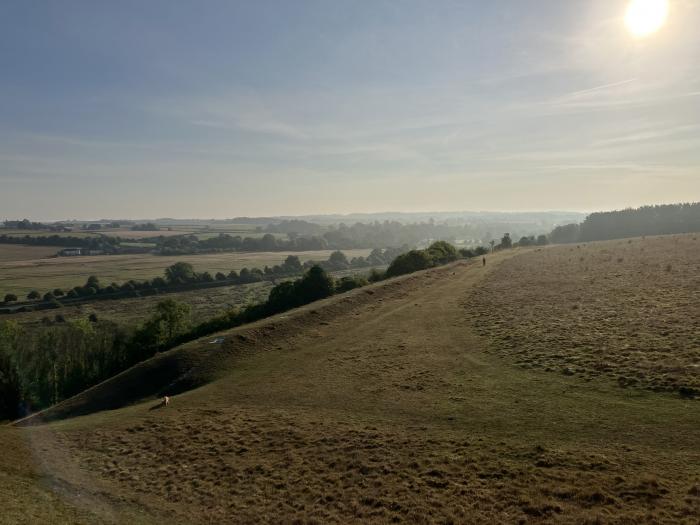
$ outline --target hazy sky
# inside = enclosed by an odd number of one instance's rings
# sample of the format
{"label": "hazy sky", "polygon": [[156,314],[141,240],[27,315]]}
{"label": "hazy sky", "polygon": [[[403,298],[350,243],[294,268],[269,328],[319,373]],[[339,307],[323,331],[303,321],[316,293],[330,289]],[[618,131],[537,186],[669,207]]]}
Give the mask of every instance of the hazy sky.
{"label": "hazy sky", "polygon": [[0,3],[0,218],[201,217],[370,211],[600,209],[700,199],[700,1],[671,0],[668,22],[658,33],[642,39],[629,35],[623,22],[625,0],[363,1],[339,0],[299,1],[45,1],[19,0]]}

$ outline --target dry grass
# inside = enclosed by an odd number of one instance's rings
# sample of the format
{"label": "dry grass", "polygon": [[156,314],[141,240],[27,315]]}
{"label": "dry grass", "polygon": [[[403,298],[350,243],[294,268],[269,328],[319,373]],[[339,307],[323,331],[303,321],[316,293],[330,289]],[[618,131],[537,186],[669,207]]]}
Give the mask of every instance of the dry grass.
{"label": "dry grass", "polygon": [[[33,477],[44,476],[44,491],[60,498],[74,512],[93,512],[106,521],[131,522],[124,513],[133,513],[150,522],[217,523],[533,523],[653,523],[696,524],[700,518],[700,411],[696,402],[650,391],[621,389],[607,382],[510,366],[490,351],[494,340],[479,338],[462,306],[483,277],[490,283],[509,263],[510,252],[489,257],[488,267],[462,263],[388,281],[225,333],[223,345],[210,345],[206,339],[169,352],[103,384],[46,414],[47,419],[89,411],[93,414],[22,429],[0,429],[0,445],[19,437],[27,446]],[[173,389],[173,373],[181,375],[174,383],[194,377],[205,378],[205,385],[173,397],[170,407],[158,409],[154,398],[133,405],[139,396]],[[8,472],[0,494],[12,494],[14,480],[31,475]],[[43,516],[47,509],[36,507],[33,515]],[[72,522],[66,513],[54,521]],[[94,412],[116,404],[120,409]],[[167,364],[171,373],[158,375]]]}
{"label": "dry grass", "polygon": [[700,243],[695,234],[564,246],[538,250],[504,262],[465,304],[481,333],[495,339],[497,352],[525,367],[534,367],[578,376],[586,379],[603,375],[612,378],[622,386],[634,386],[663,391],[679,391],[687,395],[700,394]]}
{"label": "dry grass", "polygon": [[10,263],[18,261],[33,260],[47,258],[55,255],[60,249],[59,247],[22,245],[4,244],[0,244],[0,264],[6,263]]}
{"label": "dry grass", "polygon": [[[302,262],[308,260],[326,260],[331,252],[329,249],[319,251],[291,252],[216,253],[212,254],[173,256],[160,256],[149,254],[67,257],[27,260],[0,263],[0,293],[15,293],[19,296],[24,296],[31,290],[47,291],[56,288],[68,289],[83,284],[90,275],[96,275],[105,283],[148,279],[163,275],[164,269],[178,261],[190,262],[198,272],[209,271],[213,274],[218,271],[227,273],[231,270],[239,270],[244,267],[259,267],[270,266],[281,263],[289,254],[298,256]],[[360,249],[344,251],[349,258],[368,255],[371,250]]]}

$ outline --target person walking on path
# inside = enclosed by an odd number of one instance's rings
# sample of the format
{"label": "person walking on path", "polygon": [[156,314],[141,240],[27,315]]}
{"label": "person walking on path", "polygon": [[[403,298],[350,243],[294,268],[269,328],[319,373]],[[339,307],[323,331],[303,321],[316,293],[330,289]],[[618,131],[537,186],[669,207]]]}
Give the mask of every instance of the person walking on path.
{"label": "person walking on path", "polygon": [[482,266],[485,266],[486,264],[486,259],[484,255],[482,258]]}

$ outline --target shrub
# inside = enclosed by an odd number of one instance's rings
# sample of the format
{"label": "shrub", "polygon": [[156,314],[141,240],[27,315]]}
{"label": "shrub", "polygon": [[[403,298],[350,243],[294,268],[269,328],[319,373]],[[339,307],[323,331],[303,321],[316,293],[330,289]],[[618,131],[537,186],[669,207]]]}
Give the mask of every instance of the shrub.
{"label": "shrub", "polygon": [[319,266],[313,266],[304,276],[301,280],[296,281],[297,293],[301,304],[305,304],[333,295],[334,287],[333,279]]}
{"label": "shrub", "polygon": [[360,287],[367,285],[368,283],[367,279],[360,276],[345,276],[340,279],[336,284],[335,288],[337,293],[341,293]]}
{"label": "shrub", "polygon": [[412,250],[395,258],[389,266],[386,272],[387,278],[410,273],[428,268],[432,265],[432,261],[428,254],[422,250]]}
{"label": "shrub", "polygon": [[459,254],[453,245],[445,241],[437,241],[429,246],[426,251],[428,256],[431,260],[431,265],[444,264],[457,260],[459,258]]}
{"label": "shrub", "polygon": [[18,297],[14,294],[13,294],[10,293],[5,295],[4,300],[5,303],[13,302],[18,300]]}
{"label": "shrub", "polygon": [[40,293],[36,290],[33,290],[28,293],[27,298],[29,300],[37,300],[41,297]]}

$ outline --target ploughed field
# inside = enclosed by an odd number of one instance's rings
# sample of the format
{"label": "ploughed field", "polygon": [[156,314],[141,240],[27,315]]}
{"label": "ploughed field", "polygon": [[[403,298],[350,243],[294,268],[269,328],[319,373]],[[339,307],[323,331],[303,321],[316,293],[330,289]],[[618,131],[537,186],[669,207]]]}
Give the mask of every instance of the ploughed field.
{"label": "ploughed field", "polygon": [[[624,389],[606,376],[552,373],[542,368],[522,368],[522,357],[496,332],[484,331],[485,321],[502,314],[503,323],[512,323],[510,310],[477,297],[484,317],[475,318],[472,295],[502,282],[503,273],[544,256],[541,271],[559,273],[571,246],[536,251],[514,250],[489,256],[486,268],[479,261],[461,262],[372,285],[219,335],[224,342],[213,345],[211,336],[162,354],[18,426],[0,429],[0,445],[12,455],[0,455],[0,507],[7,522],[102,523],[224,523],[532,523],[699,523],[700,510],[700,401],[629,385]],[[669,239],[647,239],[645,252],[665,247]],[[169,407],[159,407],[157,396],[175,392]],[[563,355],[574,350],[562,342],[556,351]],[[587,332],[586,325],[572,324],[570,331]],[[610,324],[595,328],[617,336]],[[526,315],[530,305],[522,303],[521,314]],[[594,244],[580,250],[599,250]]]}
{"label": "ploughed field", "polygon": [[586,380],[602,375],[624,386],[644,387],[657,391],[677,392],[687,396],[700,396],[700,241],[697,234],[619,240],[539,249],[505,262],[466,299],[466,306],[479,333],[495,340],[494,351],[521,366],[577,376]]}

